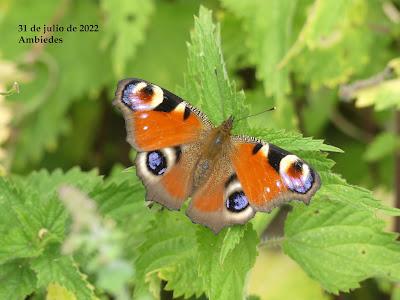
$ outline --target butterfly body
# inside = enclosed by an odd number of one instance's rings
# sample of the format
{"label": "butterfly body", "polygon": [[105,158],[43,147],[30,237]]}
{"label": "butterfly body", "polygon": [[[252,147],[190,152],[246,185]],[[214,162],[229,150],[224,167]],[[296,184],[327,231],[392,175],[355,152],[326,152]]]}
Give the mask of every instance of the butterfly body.
{"label": "butterfly body", "polygon": [[232,150],[230,142],[230,132],[232,128],[233,118],[231,117],[219,126],[206,131],[202,140],[200,140],[200,145],[199,149],[200,153],[199,159],[195,162],[193,180],[192,193],[202,186],[208,178],[210,178],[211,174],[217,170],[221,170],[221,164],[226,163],[227,158]]}
{"label": "butterfly body", "polygon": [[132,78],[120,81],[116,93],[114,104],[123,112],[128,133],[127,140],[138,152],[135,162],[138,176],[143,182],[147,191],[146,200],[156,201],[170,209],[178,210],[189,196],[191,201],[186,212],[192,221],[206,225],[216,232],[229,225],[242,224],[254,216],[257,211],[269,211],[275,207],[290,200],[300,200],[307,204],[320,185],[319,176],[311,167],[298,157],[276,146],[252,137],[231,135],[234,120],[231,116],[216,128],[203,113],[172,93],[146,81]]}

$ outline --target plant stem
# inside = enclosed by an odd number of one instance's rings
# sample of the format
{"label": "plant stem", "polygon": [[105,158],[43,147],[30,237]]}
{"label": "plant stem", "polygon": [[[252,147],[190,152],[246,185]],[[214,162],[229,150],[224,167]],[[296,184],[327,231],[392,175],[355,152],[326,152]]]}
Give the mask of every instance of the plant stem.
{"label": "plant stem", "polygon": [[393,71],[390,67],[386,67],[383,71],[372,76],[366,79],[356,81],[350,84],[346,85],[342,85],[339,90],[339,94],[340,98],[346,102],[348,102],[352,100],[355,96],[355,94],[358,90],[367,88],[379,84],[389,78],[393,75]]}
{"label": "plant stem", "polygon": [[364,143],[368,143],[369,142],[373,139],[373,135],[367,131],[363,131],[363,130],[359,128],[350,121],[343,116],[338,110],[334,110],[331,114],[330,118],[334,126],[341,131],[346,134],[346,135]]}
{"label": "plant stem", "polygon": [[274,237],[267,239],[264,240],[260,242],[259,247],[266,247],[270,248],[281,247],[284,241],[285,241],[285,237],[281,236],[283,237]]}

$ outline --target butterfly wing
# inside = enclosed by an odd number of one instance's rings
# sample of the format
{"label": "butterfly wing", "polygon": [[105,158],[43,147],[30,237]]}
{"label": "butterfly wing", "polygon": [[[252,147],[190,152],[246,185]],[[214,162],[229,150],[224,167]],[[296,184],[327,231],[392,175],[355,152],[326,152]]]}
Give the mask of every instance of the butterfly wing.
{"label": "butterfly wing", "polygon": [[231,136],[231,142],[219,159],[209,180],[194,193],[187,214],[194,222],[203,224],[209,227],[217,234],[223,227],[235,224],[244,224],[255,215],[256,211],[270,211],[275,207],[292,200],[299,200],[308,203],[320,186],[320,179],[317,173],[305,162],[296,156],[274,145],[266,143],[252,137],[238,136]]}
{"label": "butterfly wing", "polygon": [[197,109],[193,107],[174,94],[151,83],[140,79],[126,79],[119,82],[115,95],[114,103],[123,113],[126,125],[127,133],[127,140],[137,151],[149,151],[177,145],[187,144],[198,140],[200,135],[206,130],[209,130],[212,126],[205,116]]}
{"label": "butterfly wing", "polygon": [[308,204],[311,198],[320,187],[320,178],[316,171],[305,162],[295,155],[288,152],[276,146],[251,137],[241,136],[232,136],[233,146],[231,154],[231,160],[239,180],[243,186],[243,190],[253,208],[258,211],[270,211],[275,207],[292,200],[299,200]]}
{"label": "butterfly wing", "polygon": [[192,189],[192,177],[194,165],[197,160],[199,153],[198,148],[198,144],[193,144],[183,145],[159,149],[146,152],[138,152],[135,163],[137,174],[144,184],[147,191],[146,200],[158,202],[170,209],[176,210],[180,208],[183,203],[189,196]]}
{"label": "butterfly wing", "polygon": [[191,180],[194,164],[197,160],[199,154],[198,143],[202,137],[212,126],[206,116],[174,94],[151,83],[140,79],[126,79],[119,82],[115,97],[114,103],[123,113],[125,120],[127,132],[127,140],[138,152],[135,162],[137,173],[145,185],[147,192],[146,200],[155,201],[171,209],[179,209],[184,201],[188,197],[191,190]]}
{"label": "butterfly wing", "polygon": [[216,161],[216,165],[214,167],[214,171],[205,183],[192,195],[190,205],[186,212],[188,216],[193,222],[202,224],[208,227],[217,233],[224,227],[235,224],[243,224],[253,217],[255,212],[245,197],[242,187],[235,173],[232,163],[227,155],[221,155],[220,159]]}

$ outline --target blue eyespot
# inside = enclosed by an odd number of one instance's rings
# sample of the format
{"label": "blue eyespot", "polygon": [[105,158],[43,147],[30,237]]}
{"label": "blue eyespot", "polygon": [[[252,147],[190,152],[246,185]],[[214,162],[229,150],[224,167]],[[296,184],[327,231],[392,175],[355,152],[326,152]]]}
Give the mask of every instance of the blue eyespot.
{"label": "blue eyespot", "polygon": [[153,86],[144,82],[135,82],[127,85],[124,89],[122,93],[122,102],[133,111],[143,111],[151,109],[154,104],[152,103],[154,92]]}
{"label": "blue eyespot", "polygon": [[135,84],[128,84],[130,85],[126,86],[124,90],[123,89],[122,101],[129,107],[133,109],[134,107],[134,98],[132,97],[133,91],[135,87]]}
{"label": "blue eyespot", "polygon": [[167,162],[166,158],[163,154],[162,152],[157,150],[157,151],[148,152],[146,162],[148,170],[155,175],[159,176],[165,173],[167,169]]}
{"label": "blue eyespot", "polygon": [[292,171],[290,172],[279,172],[285,185],[288,189],[294,192],[302,194],[306,194],[312,187],[315,181],[314,177],[314,173],[312,169],[308,168],[306,172],[295,164],[292,167],[293,170],[297,170],[298,174]]}
{"label": "blue eyespot", "polygon": [[229,196],[226,202],[227,209],[232,212],[236,212],[234,213],[240,212],[247,208],[247,207],[249,204],[248,200],[243,191],[236,191]]}

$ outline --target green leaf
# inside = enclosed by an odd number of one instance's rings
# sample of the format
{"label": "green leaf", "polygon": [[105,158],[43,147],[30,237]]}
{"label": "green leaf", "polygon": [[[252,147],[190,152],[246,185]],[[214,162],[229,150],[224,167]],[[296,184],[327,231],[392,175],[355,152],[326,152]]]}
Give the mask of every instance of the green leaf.
{"label": "green leaf", "polygon": [[1,225],[4,225],[10,223],[12,224],[15,219],[9,212],[12,203],[24,203],[24,197],[17,187],[14,182],[13,182],[8,178],[0,177],[0,204],[4,209],[0,210],[0,217]]}
{"label": "green leaf", "polygon": [[294,15],[296,11],[297,1],[285,0],[275,0],[271,1],[253,0],[246,1],[234,0],[222,0],[223,5],[243,20],[244,29],[247,33],[245,42],[249,50],[250,62],[257,66],[257,77],[263,81],[265,91],[267,96],[273,95],[279,97],[290,92],[289,78],[287,69],[278,69],[278,64],[283,58],[290,46],[293,38],[291,29]]}
{"label": "green leaf", "polygon": [[[36,244],[32,244],[28,235],[28,238],[20,228],[10,229],[6,232],[4,232],[5,228],[3,226],[2,230],[2,235],[0,239],[0,264],[10,261],[17,258],[22,258],[37,257],[42,253],[42,249]],[[8,225],[14,225],[9,223],[8,223]],[[18,224],[15,225],[18,226]]]}
{"label": "green leaf", "polygon": [[66,222],[68,216],[63,206],[58,198],[57,191],[60,186],[64,184],[73,184],[80,187],[86,191],[92,190],[102,182],[101,177],[98,177],[96,172],[91,172],[85,173],[76,168],[64,174],[59,169],[51,174],[45,171],[35,172],[24,178],[15,176],[12,180],[6,180],[0,177],[0,202],[4,212],[0,214],[0,258],[0,263],[17,258],[30,257],[37,257],[43,252],[47,244],[52,241],[63,241]]}
{"label": "green leaf", "polygon": [[247,47],[238,47],[237,41],[245,41],[247,38],[247,33],[243,28],[241,20],[235,15],[231,13],[226,13],[218,15],[218,19],[221,23],[221,38],[223,42],[222,50],[224,55],[224,59],[228,70],[228,74],[232,74],[241,68],[245,68],[251,65],[248,58],[248,51]]}
{"label": "green leaf", "polygon": [[[3,3],[8,4],[3,6],[3,13],[0,18],[0,34],[5,41],[15,41],[16,37],[16,32],[7,30],[9,28],[17,28],[20,21],[19,16],[23,19],[25,24],[29,27],[37,23],[34,21],[43,20],[49,20],[53,15],[59,4],[59,1],[52,1],[46,0],[36,3],[26,0],[22,0],[17,3],[9,1]],[[5,57],[13,56],[14,57],[19,57],[26,51],[31,48],[32,44],[14,43],[9,42],[1,45],[2,51]],[[32,37],[36,35],[36,32],[31,33],[27,27],[26,36]],[[32,11],[36,12],[33,16]],[[44,24],[46,23],[40,23],[40,26]]]}
{"label": "green leaf", "polygon": [[385,213],[386,215],[395,216],[400,216],[400,209],[386,206],[382,201],[379,201],[374,198],[371,192],[363,188],[346,184],[340,183],[342,184],[327,184],[320,190],[319,195],[324,198],[333,201],[341,202],[354,208],[354,210],[360,209],[364,209],[374,213],[377,212]]}
{"label": "green leaf", "polygon": [[267,142],[275,144],[290,151],[314,151],[312,152],[323,151],[336,152],[343,153],[343,151],[337,147],[325,144],[323,140],[313,139],[310,137],[304,137],[299,133],[282,130],[278,130],[263,128],[253,128],[248,131],[248,135],[258,137],[263,140]]}
{"label": "green leaf", "polygon": [[[47,153],[45,158],[41,161],[40,166],[41,168],[50,170],[59,169],[67,170],[76,165],[84,164],[88,158],[94,160],[93,156],[87,155],[92,152],[92,147],[96,142],[98,137],[99,123],[103,114],[106,104],[94,105],[94,101],[88,101],[87,96],[81,96],[73,105],[68,113],[69,119],[72,125],[71,130],[69,135],[63,137],[54,151]],[[96,167],[100,167],[97,162],[95,162]],[[119,147],[116,143],[114,147]]]}
{"label": "green leaf", "polygon": [[[359,287],[359,282],[367,278],[377,276],[399,281],[400,277],[400,244],[395,241],[397,235],[383,232],[384,222],[375,218],[373,213],[364,209],[357,209],[349,203],[338,202],[329,198],[323,193],[317,193],[309,207],[295,204],[295,208],[289,215],[285,224],[285,232],[284,251],[298,263],[311,277],[320,282],[327,291],[334,293],[341,291],[348,291],[353,288]],[[356,204],[360,198],[359,192],[355,189],[342,192]],[[344,187],[338,187],[330,194],[334,197]]]}
{"label": "green leaf", "polygon": [[289,75],[290,70],[287,68],[279,68],[278,65],[288,50],[294,37],[292,28],[295,16],[299,9],[298,1],[284,0],[274,0],[270,1],[254,0],[245,1],[235,0],[223,0],[222,3],[225,6],[243,21],[243,28],[246,33],[245,42],[248,58],[251,64],[256,66],[256,77],[263,82],[264,91],[266,96],[273,96],[274,103],[278,109],[273,116],[275,126],[282,128],[295,129],[297,121],[293,105],[287,95],[291,90]]}
{"label": "green leaf", "polygon": [[[188,67],[185,76],[185,83],[182,95],[192,103],[197,103],[207,114],[210,119],[215,123],[221,123],[231,115],[237,117],[244,116],[248,113],[248,109],[244,102],[244,96],[243,92],[238,93],[235,89],[235,84],[229,80],[222,55],[221,46],[219,25],[213,25],[211,12],[203,7],[200,7],[199,17],[195,17],[195,23],[194,30],[191,34],[191,40],[188,46]],[[240,122],[245,127],[246,123]]]}
{"label": "green leaf", "polygon": [[357,98],[356,102],[356,106],[360,108],[369,106],[374,105],[376,110],[379,111],[384,110],[390,108],[400,108],[400,78],[396,78],[394,79],[385,81],[379,84],[361,89],[356,92],[354,96]]}
{"label": "green leaf", "polygon": [[[16,258],[34,257],[40,255],[43,250],[42,246],[48,241],[49,236],[41,237],[39,231],[47,225],[52,225],[46,221],[54,222],[55,220],[46,218],[44,212],[47,207],[40,206],[36,203],[39,199],[37,194],[33,194],[26,197],[13,183],[0,178],[0,202],[3,209],[7,214],[0,214],[0,264]],[[60,219],[59,222],[65,221],[65,215],[54,214]],[[57,231],[58,225],[56,221],[55,226],[49,229]]]}
{"label": "green leaf", "polygon": [[[184,278],[183,282],[193,281],[191,293],[188,289],[184,290],[178,289],[176,296],[183,294],[188,296],[192,295],[200,290],[197,286],[193,278],[186,277],[186,274],[192,274],[196,272],[196,264],[194,264],[196,252],[194,246],[196,244],[195,233],[196,226],[193,225],[188,218],[181,213],[168,211],[169,212],[160,212],[156,214],[156,221],[151,228],[144,233],[145,240],[139,248],[139,255],[135,265],[137,272],[137,284],[134,295],[136,299],[140,299],[150,289],[149,284],[154,280],[153,276],[161,277],[169,282],[169,288],[174,288],[176,284],[181,287],[183,284],[174,282],[175,279],[183,280],[175,272],[175,270],[181,270],[189,264],[192,270],[186,270],[187,273],[181,274]],[[154,296],[158,291],[151,290]]]}
{"label": "green leaf", "polygon": [[105,183],[107,184],[111,183],[120,184],[126,181],[130,183],[135,184],[137,183],[136,170],[134,166],[133,166],[126,168],[120,164],[115,164],[109,174],[105,179]]}
{"label": "green leaf", "polygon": [[117,77],[119,77],[123,74],[125,69],[128,64],[129,59],[135,56],[137,48],[143,41],[145,37],[145,31],[151,21],[151,17],[154,9],[154,1],[122,0],[117,1],[103,0],[101,2],[101,6],[105,13],[106,18],[105,31],[105,43],[112,48],[112,59],[114,71]]}
{"label": "green leaf", "polygon": [[243,237],[244,233],[245,232],[241,226],[234,226],[228,228],[224,236],[220,253],[220,259],[219,261],[221,265],[225,263],[224,262],[229,253],[235,249],[236,247],[240,242]]}
{"label": "green leaf", "polygon": [[394,154],[396,150],[400,146],[400,141],[398,137],[394,134],[390,132],[383,132],[375,137],[375,139],[369,144],[367,149],[364,155],[364,159],[370,162],[377,161],[387,156]]}
{"label": "green leaf", "polygon": [[[336,88],[340,84],[345,83],[352,75],[363,70],[368,64],[371,50],[373,39],[369,35],[364,32],[368,29],[357,28],[352,31],[337,32],[338,35],[343,36],[340,40],[333,44],[326,47],[314,49],[305,48],[293,61],[292,66],[298,77],[298,80],[302,83],[309,83],[313,90],[323,87],[328,87],[332,89]],[[320,102],[325,103],[324,99],[319,99]],[[355,15],[357,10],[355,9]]]}
{"label": "green leaf", "polygon": [[300,52],[306,45],[309,49],[322,48],[326,47],[326,44],[335,44],[340,40],[341,36],[337,31],[350,23],[348,16],[349,11],[357,5],[359,1],[355,1],[349,4],[347,0],[341,0],[337,1],[333,0],[316,0],[313,5],[307,20],[296,41],[286,55],[281,64],[286,64],[288,60],[300,53]]}
{"label": "green leaf", "polygon": [[4,264],[0,266],[0,299],[5,299],[10,300],[17,299],[15,300],[24,299],[35,290],[36,286],[36,277],[34,272],[27,265],[25,261],[21,260],[16,260],[16,261],[9,263]]}
{"label": "green leaf", "polygon": [[120,184],[110,183],[95,190],[89,195],[99,204],[99,210],[102,214],[107,215],[117,220],[131,215],[132,213],[142,215],[149,211],[146,207],[144,199],[145,199],[144,190],[142,185],[136,176],[131,173],[125,173],[132,177],[130,181],[124,181]]}
{"label": "green leaf", "polygon": [[96,274],[96,284],[99,289],[111,294],[117,298],[126,298],[128,292],[127,287],[133,275],[133,271],[132,264],[124,258],[129,256],[129,247],[126,248],[123,241],[124,236],[111,220],[105,220],[98,213],[96,203],[84,193],[77,189],[71,186],[63,186],[60,190],[59,195],[60,199],[63,203],[70,214],[72,219],[71,230],[67,238],[64,242],[62,246],[63,253],[67,255],[75,253],[85,265],[88,272]]}
{"label": "green leaf", "polygon": [[[190,1],[182,0],[174,0],[173,2],[167,1],[157,1],[154,13],[151,18],[146,35],[146,42],[139,46],[135,58],[128,63],[129,67],[122,77],[136,77],[146,79],[173,92],[174,92],[177,86],[182,84],[183,76],[186,66],[186,42],[193,27],[193,15],[197,13],[200,5],[200,0],[194,0]],[[114,91],[115,87],[115,81],[113,81],[110,91]],[[195,101],[198,99],[191,99]],[[176,94],[183,96],[179,93]]]}
{"label": "green leaf", "polygon": [[61,256],[57,248],[53,246],[42,256],[31,263],[32,269],[36,272],[38,280],[38,286],[42,287],[46,287],[50,284],[57,283],[67,289],[71,292],[74,293],[77,299],[93,299],[94,297],[93,287],[88,282],[83,274],[78,269],[72,258],[67,256]]}
{"label": "green leaf", "polygon": [[[324,88],[322,88],[315,91],[311,91],[309,96],[307,100],[307,105],[302,111],[302,118],[304,127],[304,131],[308,134],[313,135],[320,133],[329,124],[332,111],[337,103],[337,96],[336,91],[329,90]],[[325,99],[322,102],[321,99]]]}
{"label": "green leaf", "polygon": [[[90,193],[90,197],[96,201],[99,211],[103,216],[111,218],[116,221],[119,226],[128,237],[124,240],[125,256],[133,258],[137,258],[137,247],[145,241],[146,236],[145,232],[151,228],[151,223],[155,218],[154,213],[148,208],[146,204],[143,186],[132,172],[121,171],[122,174],[129,178],[118,184],[112,182]],[[122,175],[117,176],[118,180],[122,179]]]}
{"label": "green leaf", "polygon": [[75,295],[62,286],[56,283],[53,283],[48,285],[47,290],[46,300],[76,300],[76,299]]}
{"label": "green leaf", "polygon": [[[230,240],[231,247],[230,251],[226,254],[224,243],[227,243],[226,235],[231,235],[230,230],[225,230],[217,235],[208,230],[201,228],[197,231],[197,239],[199,255],[198,261],[199,275],[203,282],[206,294],[211,299],[243,299],[245,292],[245,279],[249,270],[254,264],[257,253],[258,238],[256,233],[252,228],[251,223],[239,228],[242,237],[239,242],[238,239]],[[223,261],[220,260],[223,256]]]}
{"label": "green leaf", "polygon": [[381,20],[385,18],[377,18],[377,11],[381,11],[381,7],[376,3],[368,3],[359,0],[350,2],[341,0],[337,1],[330,0],[326,1],[317,0],[308,11],[307,18],[296,41],[280,64],[283,68],[290,68],[294,70],[297,80],[310,86],[313,90],[324,86],[335,88],[340,84],[344,83],[353,75],[363,72],[370,73],[369,68],[387,57],[386,48],[388,41],[386,37],[370,30],[367,25],[371,22],[383,25]]}
{"label": "green leaf", "polygon": [[[108,52],[100,49],[101,35],[94,32],[63,32],[58,32],[56,36],[64,39],[62,45],[51,45],[38,52],[39,55],[35,64],[26,64],[26,68],[31,69],[33,75],[30,82],[21,84],[21,93],[17,96],[10,97],[18,107],[18,113],[14,119],[18,126],[19,131],[16,140],[13,144],[14,158],[13,166],[14,170],[27,170],[30,164],[38,162],[46,151],[51,153],[57,147],[60,136],[71,133],[71,124],[67,114],[74,101],[99,93],[101,88],[112,79],[111,65]],[[0,34],[4,39],[4,44],[10,44],[4,50],[6,58],[11,58],[20,61],[19,57],[27,55],[34,56],[31,52],[22,54],[21,51],[30,49],[30,44],[22,45],[15,42],[15,31],[11,34],[4,33],[9,28],[16,28],[23,18],[27,24],[50,24],[52,19],[58,10],[62,12],[58,24],[63,26],[85,24],[99,24],[98,4],[88,1],[80,2],[73,4],[69,3],[65,4],[61,1],[46,1],[36,5],[32,5],[26,0],[13,5],[6,16]],[[79,60],[70,54],[79,52]],[[38,12],[33,16],[32,11]]]}
{"label": "green leaf", "polygon": [[[316,300],[327,300],[332,299],[332,296],[325,292],[319,283],[312,279],[303,271],[299,265],[288,256],[274,248],[259,247],[259,253],[254,267],[252,268],[249,280],[249,289],[250,293],[262,296],[268,295],[268,299],[277,299]],[[267,235],[267,241],[272,238]]]}
{"label": "green leaf", "polygon": [[193,225],[187,217],[176,212],[157,213],[155,224],[144,234],[145,240],[139,248],[139,256],[136,262],[137,276],[137,284],[134,295],[138,299],[150,291],[154,297],[158,294],[159,290],[154,288],[154,285],[158,286],[160,279],[167,281],[166,289],[174,291],[174,297],[183,296],[187,298],[194,295],[198,297],[204,292],[210,299],[235,299],[236,296],[244,294],[244,280],[255,259],[258,240],[257,236],[251,225],[239,226],[227,229],[216,235],[208,229],[198,225]]}
{"label": "green leaf", "polygon": [[45,196],[58,193],[58,189],[63,185],[72,185],[87,193],[91,191],[102,184],[102,177],[98,175],[98,171],[94,170],[87,172],[83,172],[79,167],[75,167],[64,173],[62,170],[58,169],[50,173],[46,170],[34,171],[26,177],[14,177],[22,184],[33,189],[42,196]]}
{"label": "green leaf", "polygon": [[187,257],[177,264],[175,266],[161,270],[159,276],[164,280],[168,282],[164,289],[168,290],[173,291],[174,298],[181,297],[183,296],[186,300],[193,296],[198,298],[205,293],[204,288],[202,283],[199,277],[198,271],[196,267],[193,262],[197,260],[197,257],[194,255]]}

